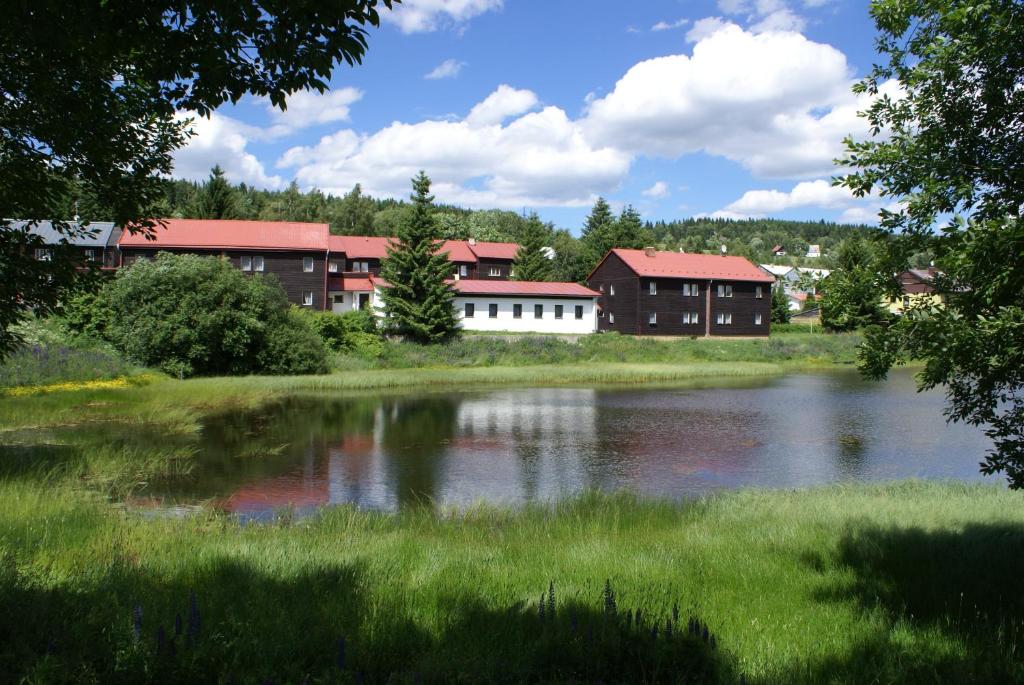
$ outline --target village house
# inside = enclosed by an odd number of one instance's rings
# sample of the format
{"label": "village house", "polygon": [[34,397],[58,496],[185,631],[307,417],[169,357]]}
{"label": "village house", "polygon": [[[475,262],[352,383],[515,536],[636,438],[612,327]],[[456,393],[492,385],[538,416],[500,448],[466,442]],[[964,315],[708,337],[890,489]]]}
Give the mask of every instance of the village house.
{"label": "village house", "polygon": [[598,330],[640,335],[735,336],[765,336],[769,335],[772,277],[744,257],[659,251],[649,249],[614,249],[609,251],[588,277],[588,285],[599,293]]}
{"label": "village house", "polygon": [[577,283],[510,281],[479,279],[461,279],[452,283],[456,293],[455,306],[464,330],[576,334],[589,334],[595,332],[597,323],[597,300],[599,293]]}
{"label": "village house", "polygon": [[781,284],[789,302],[789,309],[794,312],[802,310],[809,298],[813,303],[818,293],[818,284],[823,280],[828,277],[831,271],[827,269],[796,267],[787,265],[765,264],[759,264],[760,268],[774,277],[776,284]]}
{"label": "village house", "polygon": [[52,258],[53,249],[66,248],[82,260],[82,265],[96,266],[106,269],[112,269],[118,267],[118,253],[117,244],[122,230],[112,222],[92,222],[86,223],[68,222],[72,232],[70,236],[56,230],[50,220],[9,222],[12,229],[23,230],[41,238],[47,247],[36,248],[34,258],[44,260]]}
{"label": "village house", "polygon": [[885,303],[886,308],[893,314],[902,315],[910,308],[932,305],[941,306],[944,302],[944,297],[936,292],[934,281],[939,272],[936,268],[930,267],[926,269],[910,269],[901,273],[899,278],[902,294],[899,298],[888,299]]}

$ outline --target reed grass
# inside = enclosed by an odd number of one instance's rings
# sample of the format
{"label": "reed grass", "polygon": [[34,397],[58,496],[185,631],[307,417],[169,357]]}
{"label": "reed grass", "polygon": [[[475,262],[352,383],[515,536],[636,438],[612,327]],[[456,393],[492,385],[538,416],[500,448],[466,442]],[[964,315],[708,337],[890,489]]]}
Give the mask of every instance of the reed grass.
{"label": "reed grass", "polygon": [[[697,682],[794,683],[1010,683],[1024,680],[1020,651],[1024,612],[1024,510],[1021,494],[996,487],[918,482],[791,491],[744,491],[681,504],[591,493],[554,505],[515,510],[481,505],[462,512],[414,509],[390,516],[338,506],[315,518],[248,526],[212,513],[157,519],[117,508],[70,485],[44,486],[36,481],[4,479],[0,484],[0,602],[0,672],[7,681],[167,682],[171,681],[300,682],[521,682],[544,663],[563,675],[577,649],[585,664],[632,664],[627,641],[591,639],[603,651],[586,650],[586,625],[602,625],[607,579],[620,615],[640,609],[648,626],[670,620],[674,608],[705,623],[718,644],[714,653],[687,642],[682,659]],[[553,583],[560,633],[537,618],[538,601]],[[604,681],[679,682],[679,671],[661,676],[637,670]]]}

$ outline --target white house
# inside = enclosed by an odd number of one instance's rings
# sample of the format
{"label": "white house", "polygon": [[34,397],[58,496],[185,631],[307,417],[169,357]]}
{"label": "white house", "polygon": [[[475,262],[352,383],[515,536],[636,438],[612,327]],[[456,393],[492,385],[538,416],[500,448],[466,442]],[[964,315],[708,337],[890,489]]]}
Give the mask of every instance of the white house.
{"label": "white house", "polygon": [[810,244],[806,256],[808,258],[821,258],[821,252],[820,245],[814,244]]}
{"label": "white house", "polygon": [[599,293],[576,283],[485,280],[460,280],[453,283],[456,292],[455,307],[465,330],[523,333],[551,333],[577,335],[594,333],[597,328],[597,300]]}

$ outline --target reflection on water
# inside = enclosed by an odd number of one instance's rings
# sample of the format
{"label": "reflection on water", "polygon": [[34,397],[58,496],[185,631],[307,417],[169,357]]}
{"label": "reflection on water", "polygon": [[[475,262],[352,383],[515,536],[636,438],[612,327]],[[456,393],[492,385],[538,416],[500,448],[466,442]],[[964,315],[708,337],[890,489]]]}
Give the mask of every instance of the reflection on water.
{"label": "reflection on water", "polygon": [[978,429],[944,423],[942,393],[916,393],[910,373],[898,373],[885,383],[864,382],[853,372],[789,376],[735,387],[704,389],[615,389],[543,388],[356,398],[295,398],[255,414],[229,414],[208,423],[200,437],[197,466],[188,478],[154,485],[154,494],[175,502],[210,500],[227,510],[259,518],[288,505],[304,513],[329,503],[354,503],[364,508],[393,509],[415,502],[460,505],[479,500],[502,503],[548,500],[586,488],[627,489],[658,496],[686,497],[720,489],[746,486],[791,487],[841,481],[879,480],[911,477],[975,479],[988,443]]}

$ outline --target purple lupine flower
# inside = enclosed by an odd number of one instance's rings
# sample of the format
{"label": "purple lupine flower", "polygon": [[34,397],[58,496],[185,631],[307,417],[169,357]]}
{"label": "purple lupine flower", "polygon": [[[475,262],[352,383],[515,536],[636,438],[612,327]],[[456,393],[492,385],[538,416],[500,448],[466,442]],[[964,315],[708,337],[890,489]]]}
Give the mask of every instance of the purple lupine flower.
{"label": "purple lupine flower", "polygon": [[137,643],[141,640],[142,626],[142,605],[136,604],[133,610],[133,629],[134,639]]}

